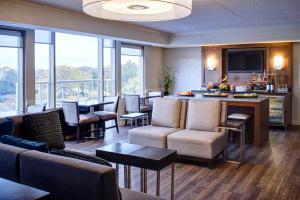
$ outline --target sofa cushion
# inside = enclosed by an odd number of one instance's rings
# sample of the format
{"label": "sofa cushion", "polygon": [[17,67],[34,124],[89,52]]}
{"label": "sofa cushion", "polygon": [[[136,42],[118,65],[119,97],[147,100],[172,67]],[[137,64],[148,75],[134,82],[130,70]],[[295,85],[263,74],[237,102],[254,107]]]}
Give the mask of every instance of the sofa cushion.
{"label": "sofa cushion", "polygon": [[53,111],[49,112],[46,112],[34,114],[27,115],[23,117],[23,122],[26,132],[26,139],[37,141],[44,142],[48,144],[49,149],[55,148],[59,149],[63,149],[65,146],[64,142],[63,137],[59,113],[58,111]]}
{"label": "sofa cushion", "polygon": [[157,126],[173,128],[179,128],[180,124],[181,105],[181,101],[176,99],[156,98],[154,101],[152,115],[152,125]]}
{"label": "sofa cushion", "polygon": [[221,107],[220,101],[216,100],[190,100],[189,102],[187,116],[187,121],[186,128],[191,130],[210,131],[215,131],[219,124],[220,123]]}
{"label": "sofa cushion", "polygon": [[31,150],[35,150],[43,152],[48,153],[48,147],[46,143],[42,142],[38,142],[26,140],[16,137],[8,135],[5,135],[0,138],[1,143],[9,145],[26,149]]}
{"label": "sofa cushion", "polygon": [[0,143],[0,177],[3,178],[16,182],[20,181],[19,180],[19,154],[28,150]]}
{"label": "sofa cushion", "polygon": [[81,200],[85,199],[94,200],[106,199],[113,200],[120,200],[116,178],[115,170],[113,168],[85,161],[48,154],[35,151],[30,151],[20,154],[20,182],[26,185],[47,191],[51,193],[51,199],[62,200]]}
{"label": "sofa cushion", "polygon": [[172,133],[176,131],[178,129],[172,128],[162,127],[156,126],[150,125],[152,126],[145,126],[129,130],[128,136],[129,140],[129,143],[133,144],[137,144],[145,146],[150,146],[162,148],[166,148],[167,146],[167,136]]}
{"label": "sofa cushion", "polygon": [[2,118],[4,119],[0,119],[0,136],[5,135],[13,135],[13,129],[14,131],[13,124],[13,120],[8,118]]}
{"label": "sofa cushion", "polygon": [[122,188],[120,189],[122,196],[122,200],[167,200],[165,199],[164,199],[160,197],[149,195],[144,193],[138,192],[131,190]]}
{"label": "sofa cushion", "polygon": [[222,132],[210,132],[202,131],[188,130],[186,129],[173,133],[169,135],[167,141],[168,145],[168,149],[177,150],[178,155],[190,156],[195,157],[210,159],[214,158],[217,155],[224,150],[224,141],[225,143],[224,136],[225,134]]}

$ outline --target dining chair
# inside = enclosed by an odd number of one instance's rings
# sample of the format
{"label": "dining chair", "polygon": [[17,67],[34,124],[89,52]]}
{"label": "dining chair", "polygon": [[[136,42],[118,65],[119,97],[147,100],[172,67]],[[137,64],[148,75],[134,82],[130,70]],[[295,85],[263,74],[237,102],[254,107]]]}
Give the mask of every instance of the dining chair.
{"label": "dining chair", "polygon": [[[118,96],[114,96],[108,97],[104,97],[104,102],[115,102],[112,104],[108,104],[104,105],[104,107],[103,111],[97,111],[92,114],[94,114],[100,117],[99,118],[100,123],[102,126],[103,135],[105,135],[105,130],[107,129],[116,128],[117,132],[118,133],[119,133],[118,120],[118,114],[119,101],[120,97]],[[115,121],[115,125],[107,127],[106,126],[106,122],[113,120]]]}
{"label": "dining chair", "polygon": [[77,141],[79,144],[80,137],[80,133],[81,127],[86,126],[95,125],[98,133],[99,133],[99,118],[97,115],[91,114],[79,114],[79,109],[78,102],[70,102],[64,101],[63,100],[62,105],[65,121],[65,123],[70,127],[76,127],[77,135]]}
{"label": "dining chair", "polygon": [[[125,104],[125,110],[126,114],[135,113],[147,113],[148,115],[148,121],[149,119],[149,114],[152,110],[151,107],[145,105],[141,105],[141,100],[139,95],[122,95],[124,96]],[[125,125],[127,124],[127,120],[125,120]]]}
{"label": "dining chair", "polygon": [[46,105],[27,105],[26,113],[31,114],[35,113],[44,112],[46,109]]}
{"label": "dining chair", "polygon": [[151,106],[151,108],[153,107],[153,103],[155,98],[158,97],[163,97],[164,95],[165,94],[161,91],[148,91],[147,94],[147,100],[145,104],[146,105]]}

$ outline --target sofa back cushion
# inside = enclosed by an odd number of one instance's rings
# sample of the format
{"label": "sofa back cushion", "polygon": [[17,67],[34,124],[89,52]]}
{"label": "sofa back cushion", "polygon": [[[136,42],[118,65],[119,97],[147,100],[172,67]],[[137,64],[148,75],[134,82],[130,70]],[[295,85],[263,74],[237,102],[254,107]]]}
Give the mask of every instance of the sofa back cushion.
{"label": "sofa back cushion", "polygon": [[157,97],[154,101],[153,105],[152,118],[152,125],[154,126],[158,126],[174,128],[179,128],[180,124],[181,105],[181,101],[176,99],[158,98]]}
{"label": "sofa back cushion", "polygon": [[46,112],[34,114],[27,115],[23,117],[23,124],[25,128],[26,132],[26,139],[35,141],[44,142],[48,144],[48,148],[51,150],[52,148],[63,149],[65,147],[61,125],[59,113],[58,111],[49,111],[51,112]]}
{"label": "sofa back cushion", "polygon": [[16,182],[20,181],[19,180],[19,154],[28,150],[20,148],[19,148],[8,145],[7,145],[0,143],[0,177],[6,179]]}
{"label": "sofa back cushion", "polygon": [[20,182],[23,184],[50,192],[52,199],[61,200],[81,200],[85,199],[94,200],[120,200],[116,179],[115,171],[113,168],[85,161],[48,154],[35,151],[29,151],[20,155]]}
{"label": "sofa back cushion", "polygon": [[190,100],[188,104],[187,121],[186,128],[191,130],[212,131],[216,131],[217,128],[220,122],[221,109],[221,105],[220,101],[216,100]]}

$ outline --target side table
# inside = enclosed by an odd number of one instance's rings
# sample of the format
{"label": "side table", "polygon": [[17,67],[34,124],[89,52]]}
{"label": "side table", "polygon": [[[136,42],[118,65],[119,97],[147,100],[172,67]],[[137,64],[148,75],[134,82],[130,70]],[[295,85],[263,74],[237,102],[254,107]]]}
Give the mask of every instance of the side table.
{"label": "side table", "polygon": [[[225,129],[225,141],[224,160],[228,163],[236,164],[240,165],[244,162],[245,154],[245,123],[244,121],[228,120],[226,122],[219,124],[218,128],[223,129]],[[232,131],[235,133],[239,133],[240,135],[240,154],[239,159],[238,161],[234,160],[229,160],[228,157],[228,131]]]}

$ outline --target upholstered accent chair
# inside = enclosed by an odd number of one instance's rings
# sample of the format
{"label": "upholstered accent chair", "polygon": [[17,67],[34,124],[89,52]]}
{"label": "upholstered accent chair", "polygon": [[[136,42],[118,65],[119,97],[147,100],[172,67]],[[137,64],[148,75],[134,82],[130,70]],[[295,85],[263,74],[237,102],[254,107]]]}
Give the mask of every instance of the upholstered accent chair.
{"label": "upholstered accent chair", "polygon": [[185,129],[176,132],[168,135],[167,142],[168,149],[172,149],[177,150],[178,155],[184,158],[199,158],[207,160],[212,160],[222,153],[223,153],[224,149],[225,139],[225,134],[224,130],[219,130],[218,125],[222,122],[226,120],[226,104],[221,102],[217,100],[189,100],[187,112],[186,125]]}
{"label": "upholstered accent chair", "polygon": [[92,125],[92,124],[96,126],[98,132],[99,134],[99,116],[92,114],[79,114],[79,111],[78,102],[69,102],[63,101],[62,104],[63,111],[66,125],[72,127],[76,127],[77,131],[77,141],[79,144],[80,136],[80,128],[83,126],[88,126]]}
{"label": "upholstered accent chair", "polygon": [[156,98],[154,101],[153,112],[152,117],[152,121],[151,125],[137,128],[129,130],[129,143],[162,148],[167,148],[167,136],[173,133],[179,129],[182,128],[183,124],[181,120],[181,114],[184,114],[184,110],[186,105],[186,102],[175,99]]}
{"label": "upholstered accent chair", "polygon": [[[99,116],[100,123],[102,124],[102,128],[103,134],[105,134],[105,130],[108,129],[112,128],[116,128],[117,132],[118,133],[119,133],[118,120],[118,113],[119,101],[120,97],[118,96],[114,97],[104,97],[104,102],[113,102],[115,103],[111,104],[104,105],[104,110],[102,111],[97,111],[92,114]],[[114,126],[106,127],[105,124],[106,121],[112,121],[110,120],[114,120],[115,124]]]}

